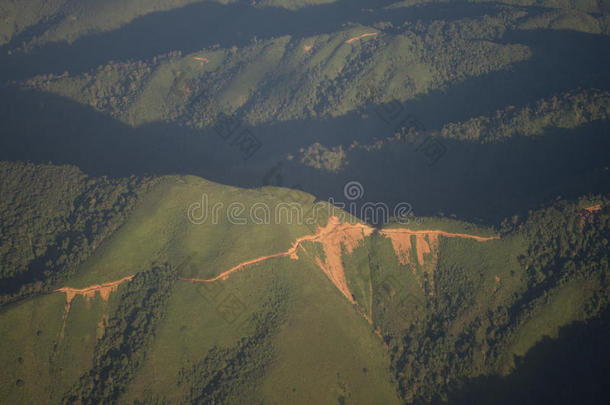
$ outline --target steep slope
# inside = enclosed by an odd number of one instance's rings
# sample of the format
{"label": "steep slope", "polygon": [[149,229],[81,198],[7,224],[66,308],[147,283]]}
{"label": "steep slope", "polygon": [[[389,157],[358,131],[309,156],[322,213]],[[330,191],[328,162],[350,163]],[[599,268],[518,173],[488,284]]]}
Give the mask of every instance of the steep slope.
{"label": "steep slope", "polygon": [[466,19],[450,21],[432,19],[425,24],[404,23],[396,26],[380,21],[372,26],[361,24],[350,24],[325,34],[311,35],[278,35],[239,46],[210,46],[188,54],[176,51],[138,61],[117,63],[112,62],[80,75],[41,75],[25,81],[23,85],[65,96],[109,114],[133,126],[158,121],[174,121],[193,128],[212,127],[222,115],[239,115],[243,121],[251,125],[260,125],[272,122],[340,116],[373,103],[386,103],[395,99],[403,101],[481,75],[510,68],[532,56],[529,46],[502,41],[504,32],[513,25],[518,16],[517,12],[507,12],[503,15],[490,14],[473,21]]}
{"label": "steep slope", "polygon": [[[375,258],[368,261],[373,288],[373,318],[395,353],[393,364],[396,368],[403,397],[409,400],[447,399],[444,384],[459,387],[464,380],[483,375],[509,375],[531,349],[547,337],[556,338],[560,327],[598,316],[608,304],[607,281],[607,259],[608,217],[604,214],[590,214],[587,208],[597,205],[595,201],[585,199],[578,204],[561,203],[534,213],[519,225],[505,228],[501,238],[482,243],[472,239],[456,238],[440,238],[437,256],[423,253],[424,266],[419,267],[420,259],[417,255],[417,237],[413,236],[410,263],[402,264],[400,255],[390,262],[386,253],[394,248],[388,240],[379,240],[366,248],[374,253]],[[426,268],[435,259],[434,266]]]}
{"label": "steep slope", "polygon": [[[426,219],[420,224],[376,230],[330,206],[321,212],[314,226],[285,221],[264,224],[236,223],[225,216],[232,201],[249,205],[264,202],[272,207],[295,196],[306,209],[314,202],[306,194],[273,187],[247,191],[191,177],[172,176],[159,179],[155,188],[145,195],[125,224],[83,263],[75,276],[55,292],[9,306],[0,313],[0,332],[11,351],[3,351],[3,362],[16,365],[3,371],[2,398],[24,401],[82,400],[91,404],[102,400],[196,402],[210,398],[227,403],[239,403],[245,396],[271,402],[290,397],[293,403],[373,402],[382,397],[384,403],[430,399],[437,395],[444,396],[450,384],[483,375],[509,374],[515,366],[513,356],[523,356],[545,336],[555,336],[559,327],[595,316],[608,305],[607,268],[603,244],[608,234],[607,200],[597,198],[574,204],[563,203],[534,214],[526,221],[505,227],[501,236],[457,221]],[[217,216],[204,218],[198,211],[216,206]],[[545,230],[550,220],[557,232]],[[41,354],[31,357],[25,353],[29,350]]]}
{"label": "steep slope", "polygon": [[74,166],[33,165],[14,162],[1,162],[0,167],[0,240],[0,305],[35,293],[51,291],[58,283],[62,283],[75,272],[76,267],[91,255],[94,250],[124,223],[136,205],[138,200],[155,182],[149,178],[129,178],[119,179],[98,178],[87,176]]}
{"label": "steep slope", "polygon": [[[0,15],[3,19],[0,28],[0,46],[5,44],[16,38],[20,38],[23,42],[16,45],[27,44],[28,47],[39,46],[52,42],[65,41],[71,43],[88,35],[97,34],[118,29],[144,16],[167,11],[177,10],[193,4],[227,5],[239,3],[235,0],[161,0],[153,2],[138,0],[117,1],[113,0],[100,3],[87,0],[76,1],[58,0],[51,1],[38,1],[30,2],[26,5],[15,1],[4,1],[0,7]],[[328,3],[334,0],[300,0],[288,2],[280,0],[267,0],[259,2],[261,7],[269,6],[282,7],[294,9],[310,5]]]}
{"label": "steep slope", "polygon": [[[243,339],[250,339],[251,343],[238,349],[252,361],[253,382],[267,376],[262,371],[269,363],[268,356],[280,346],[279,342],[291,344],[289,338],[275,339],[281,325],[295,317],[308,306],[302,297],[298,298],[302,284],[283,268],[280,272],[261,272],[261,280],[232,286],[233,280],[248,272],[233,272],[229,279],[216,278],[214,284],[220,285],[220,297],[230,302],[216,302],[206,295],[206,288],[180,280],[164,294],[171,293],[167,308],[163,300],[156,299],[139,311],[150,311],[163,319],[163,323],[155,322],[147,326],[137,326],[128,314],[135,309],[132,296],[148,295],[150,281],[140,275],[149,273],[152,277],[161,271],[154,264],[155,258],[169,256],[179,276],[212,274],[221,275],[223,268],[216,263],[230,263],[248,252],[239,254],[235,245],[225,243],[228,238],[241,238],[255,242],[250,250],[263,252],[273,246],[291,246],[293,237],[279,238],[273,231],[265,230],[266,225],[230,225],[224,217],[217,223],[194,225],[185,215],[193,201],[201,200],[201,192],[207,192],[211,202],[239,200],[247,201],[249,195],[255,202],[265,198],[271,204],[280,201],[274,195],[285,196],[285,190],[279,189],[256,192],[235,189],[214,184],[195,178],[165,178],[147,194],[127,223],[98,250],[97,254],[81,266],[78,275],[51,296],[65,295],[63,307],[59,307],[56,329],[45,327],[44,331],[58,344],[86,338],[89,343],[74,353],[85,369],[76,365],[67,372],[39,378],[39,386],[55,383],[57,395],[70,399],[76,394],[90,402],[119,396],[127,389],[129,381],[134,378],[134,388],[126,390],[138,398],[150,391],[157,381],[143,370],[157,370],[142,366],[144,378],[138,376],[138,359],[162,357],[166,359],[174,353],[187,353],[191,363],[184,363],[184,357],[177,358],[176,369],[164,365],[163,378],[171,384],[162,386],[179,388],[180,398],[200,395],[191,390],[210,390],[201,384],[206,380],[199,370],[197,361],[213,361],[208,352],[214,344],[229,351],[224,354],[230,356],[232,346]],[[388,401],[395,402],[396,397],[383,348],[352,306],[336,293],[318,267],[319,274],[313,286],[307,287],[308,294],[316,294],[320,303],[330,299],[330,307],[341,306],[338,318],[347,317],[352,326],[342,326],[334,332],[337,339],[351,329],[356,335],[351,344],[355,352],[364,343],[380,357],[368,358],[364,353],[357,359],[342,359],[342,354],[336,353],[333,367],[325,374],[316,373],[314,369],[305,371],[313,377],[331,379],[328,391],[320,390],[320,395],[335,396],[338,385],[348,384],[351,388],[344,393],[355,398],[372,393],[359,389],[364,385],[351,379],[350,370],[366,368],[370,373],[359,373],[357,378],[362,380],[374,376],[381,382],[379,396],[385,390]],[[10,384],[3,387],[4,398],[39,398],[30,378],[22,376],[18,380],[6,377]],[[131,368],[123,370],[108,347],[121,341],[117,334],[132,333],[122,341],[129,346],[116,347],[129,353]],[[222,255],[212,246],[206,249],[200,238],[223,228],[225,232]],[[237,300],[239,310],[247,308],[246,314],[237,313],[244,329],[232,327],[231,311],[223,308],[232,304],[231,300]],[[264,303],[273,299],[274,290],[263,287],[270,283],[282,283],[291,296],[281,295],[273,306]],[[280,235],[297,235],[306,231],[290,225],[269,225]],[[2,324],[3,336],[8,332],[9,320],[17,316],[17,308],[30,309],[21,304],[17,307],[5,308],[5,314],[14,314]],[[109,308],[102,312],[90,312],[91,322],[89,327],[79,324],[81,315],[88,313],[89,308]],[[122,375],[121,379],[98,380],[100,367],[110,367],[110,375]],[[176,339],[175,334],[187,330],[203,334],[204,338]],[[259,319],[276,313],[282,307],[287,307],[279,319],[269,324]],[[223,398],[234,398],[225,390],[236,383],[230,380],[215,394]],[[267,354],[246,349],[256,342],[257,348],[262,340],[266,342]],[[48,356],[28,362],[28,367],[43,367]],[[66,355],[63,351],[50,361],[53,366],[61,364]],[[95,390],[89,390],[89,377],[96,379]],[[184,251],[190,254],[188,261],[177,260]],[[134,255],[125,254],[124,245],[129,243]],[[153,239],[141,241],[142,236],[152,233]],[[32,304],[52,296],[32,298]],[[303,386],[303,392],[314,392],[312,386]],[[137,390],[141,383],[148,387],[145,392]],[[157,394],[165,396],[179,395],[166,391]],[[303,272],[303,262],[292,271]],[[320,313],[314,316],[306,322],[315,322]],[[265,331],[265,337],[258,336],[258,329]],[[150,335],[160,336],[149,344]],[[181,324],[177,331],[171,327],[177,322]],[[88,280],[100,280],[94,285],[88,284]],[[327,341],[328,348],[333,347],[335,341]],[[291,312],[293,300],[298,311]],[[239,390],[250,388],[238,385],[234,389]],[[337,327],[340,323],[333,321],[328,324]],[[187,315],[193,310],[200,315]],[[337,225],[330,219],[331,229]],[[265,395],[277,395],[272,390]],[[307,277],[308,270],[299,277]],[[337,372],[343,376],[337,381]],[[199,322],[207,326],[198,328]],[[277,237],[279,242],[269,242]],[[153,231],[160,226],[163,230]],[[213,328],[215,322],[220,328]],[[212,324],[207,324],[211,316]],[[311,270],[315,265],[309,264]]]}

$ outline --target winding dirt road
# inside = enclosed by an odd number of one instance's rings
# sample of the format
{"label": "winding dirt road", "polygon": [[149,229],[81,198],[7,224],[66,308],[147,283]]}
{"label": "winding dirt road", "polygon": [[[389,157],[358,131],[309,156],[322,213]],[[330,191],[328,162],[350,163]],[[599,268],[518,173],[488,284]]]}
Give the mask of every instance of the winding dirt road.
{"label": "winding dirt road", "polygon": [[[319,227],[316,233],[298,238],[287,251],[282,252],[245,261],[210,279],[182,278],[180,279],[194,283],[211,283],[220,280],[226,280],[230,275],[251,265],[275,258],[284,257],[289,257],[295,260],[299,258],[298,251],[304,242],[318,242],[322,244],[325,259],[315,258],[316,263],[335,286],[345,297],[349,302],[355,305],[363,317],[372,325],[372,285],[369,286],[370,294],[370,306],[368,315],[356,302],[347,284],[342,257],[343,251],[350,255],[363,239],[374,232],[374,228],[364,224],[358,223],[341,222],[339,218],[332,216],[325,227]],[[438,236],[465,238],[483,242],[500,238],[496,236],[487,237],[460,233],[453,233],[440,230],[413,230],[405,228],[383,229],[379,233],[391,239],[396,254],[403,263],[409,260],[409,252],[411,248],[411,236],[416,235],[416,244],[417,258],[420,264],[424,264],[424,254],[434,253],[438,246]]]}
{"label": "winding dirt road", "polygon": [[339,218],[332,216],[325,227],[319,227],[317,232],[314,234],[302,236],[295,241],[290,248],[286,251],[249,260],[239,264],[213,278],[209,279],[180,278],[181,280],[190,281],[196,283],[209,283],[221,280],[226,280],[228,276],[250,265],[258,263],[270,259],[282,257],[289,257],[293,259],[298,259],[298,250],[304,242],[322,242],[329,237],[338,234],[344,233],[349,229],[360,229],[367,233],[372,233],[373,228],[359,223],[353,224],[346,223],[341,223]]}
{"label": "winding dirt road", "polygon": [[[366,320],[369,324],[373,326],[372,315],[373,289],[369,279],[369,313],[362,308],[355,300],[347,284],[342,258],[343,252],[350,254],[364,239],[376,230],[372,227],[359,223],[341,222],[338,217],[332,216],[325,227],[318,227],[316,233],[300,237],[294,241],[290,248],[286,251],[260,257],[243,262],[209,279],[183,278],[178,279],[195,283],[210,283],[226,279],[232,274],[252,265],[271,259],[283,257],[289,257],[295,260],[299,259],[298,252],[305,242],[318,242],[322,244],[325,258],[323,262],[319,257],[314,258],[316,263],[335,286]],[[499,239],[499,236],[481,236],[459,233],[453,233],[440,230],[413,230],[405,228],[392,228],[378,231],[391,240],[396,254],[401,262],[408,261],[411,248],[411,236],[415,236],[417,259],[420,264],[424,264],[424,254],[433,254],[438,247],[438,236],[464,238],[482,242]],[[81,295],[89,299],[93,299],[98,292],[104,301],[108,300],[110,293],[116,290],[120,284],[129,281],[135,276],[131,275],[115,281],[92,286],[81,289],[66,287],[55,290],[66,294],[66,316],[70,309],[70,304],[75,296]],[[375,333],[381,337],[380,332],[375,329]]]}
{"label": "winding dirt road", "polygon": [[[325,261],[316,257],[316,263],[339,290],[352,304],[356,303],[347,285],[342,259],[342,252],[343,248],[349,255],[364,238],[374,232],[374,228],[364,224],[358,223],[341,222],[338,217],[332,216],[325,227],[319,227],[315,234],[306,235],[297,239],[288,250],[270,255],[263,256],[243,262],[209,279],[187,278],[180,278],[180,280],[196,283],[210,283],[226,279],[232,274],[252,265],[271,259],[283,257],[289,257],[295,260],[299,258],[298,253],[304,242],[317,242],[322,243],[325,255]],[[418,240],[426,237],[431,241],[438,241],[438,236],[467,238],[482,242],[498,239],[498,235],[488,237],[459,233],[453,233],[440,230],[412,230],[405,228],[380,230],[381,234],[391,239],[397,255],[404,257],[405,245],[410,246],[409,237],[415,234]],[[423,264],[423,254],[431,251],[427,244],[419,243],[422,247],[418,246],[418,258]],[[372,312],[368,316],[362,313],[370,323]]]}

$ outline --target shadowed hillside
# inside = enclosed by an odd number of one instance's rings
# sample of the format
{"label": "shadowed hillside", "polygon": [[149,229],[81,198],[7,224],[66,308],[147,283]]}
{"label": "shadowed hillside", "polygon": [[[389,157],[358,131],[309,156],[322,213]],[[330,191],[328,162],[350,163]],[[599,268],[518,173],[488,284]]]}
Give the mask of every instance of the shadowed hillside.
{"label": "shadowed hillside", "polygon": [[531,404],[549,403],[562,404],[584,403],[591,404],[605,404],[609,394],[606,382],[610,376],[608,366],[610,359],[610,353],[606,343],[610,337],[608,310],[599,317],[585,322],[577,322],[561,328],[558,339],[545,339],[532,348],[524,357],[518,359],[516,369],[507,377],[482,377],[465,382],[458,388],[454,388],[447,401],[438,401],[433,404],[452,404],[456,405],[478,403],[512,404],[516,403]]}

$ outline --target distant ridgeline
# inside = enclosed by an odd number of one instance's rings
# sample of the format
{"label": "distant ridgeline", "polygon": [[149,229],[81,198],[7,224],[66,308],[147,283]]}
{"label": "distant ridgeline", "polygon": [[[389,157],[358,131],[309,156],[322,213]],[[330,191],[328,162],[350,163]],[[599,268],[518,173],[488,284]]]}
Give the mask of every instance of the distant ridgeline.
{"label": "distant ridgeline", "polygon": [[2,196],[0,200],[0,304],[4,304],[29,295],[48,292],[73,274],[77,265],[85,259],[110,235],[122,224],[133,209],[139,195],[144,192],[153,184],[154,180],[133,177],[115,180],[104,178],[90,178],[73,166],[34,165],[22,163],[0,162],[0,188]]}
{"label": "distant ridgeline", "polygon": [[[594,0],[575,5],[566,1],[529,2],[505,1],[512,6],[473,1],[469,7],[482,7],[472,18],[443,19],[434,17],[435,7],[444,8],[436,2],[415,2],[397,2],[394,8],[378,9],[370,17],[354,16],[354,21],[345,21],[347,27],[316,35],[278,31],[266,36],[254,26],[245,28],[254,39],[248,42],[236,37],[233,45],[208,44],[186,51],[179,40],[164,51],[135,59],[130,55],[123,58],[112,57],[84,71],[72,72],[67,64],[65,71],[53,74],[48,71],[19,83],[25,86],[62,95],[135,126],[158,121],[178,122],[193,128],[211,127],[221,114],[239,114],[248,124],[257,125],[278,121],[337,117],[372,103],[386,103],[392,100],[410,100],[434,90],[444,90],[451,84],[494,72],[505,71],[537,57],[530,41],[507,40],[506,36],[513,30],[558,29],[600,34],[608,31],[608,18]],[[114,24],[121,19],[111,19],[110,15],[126,18],[133,13],[147,14],[147,8],[165,9],[191,3],[221,6],[215,1],[165,1],[152,7],[140,0],[131,0],[127,5],[113,1],[93,10],[78,10],[59,16],[61,23],[40,37],[39,41],[53,40],[51,33],[89,24],[98,19],[107,19]],[[402,6],[424,3],[430,8],[423,21],[386,21],[391,13],[408,13]],[[252,16],[252,25],[264,15],[260,10],[266,5],[283,5],[284,1],[274,1],[252,7],[240,3]],[[298,21],[299,10],[280,15]],[[305,2],[309,5],[331,2],[320,0]],[[96,31],[95,24],[79,33]],[[228,15],[239,10],[229,8]],[[321,14],[325,5],[318,5]],[[549,8],[542,12],[540,6]]]}
{"label": "distant ridgeline", "polygon": [[[92,33],[102,33],[121,28],[139,17],[161,12],[174,10],[191,5],[205,5],[221,7],[236,5],[253,8],[279,7],[294,10],[309,6],[333,5],[338,0],[261,0],[254,2],[235,0],[163,0],[150,3],[144,0],[113,0],[94,5],[87,2],[72,2],[64,0],[35,0],[25,4],[15,1],[7,1],[0,5],[0,15],[4,20],[0,30],[0,45],[7,44],[16,39],[20,39],[17,45],[37,46],[52,42],[66,41],[72,42]],[[524,19],[522,26],[526,28],[577,29],[593,33],[608,32],[607,20],[603,17],[608,11],[608,6],[604,1],[582,0],[575,1],[559,0],[505,0],[494,2],[509,6],[534,6],[543,8],[544,12]],[[391,9],[448,3],[442,0],[401,0],[403,1],[385,1],[386,8]],[[489,4],[490,0],[471,0],[470,3]]]}
{"label": "distant ridgeline", "polygon": [[325,34],[304,37],[283,35],[253,41],[244,45],[225,48],[215,45],[189,53],[177,50],[139,60],[111,61],[81,73],[42,74],[19,82],[23,87],[54,93],[92,107],[130,125],[137,126],[157,121],[176,122],[191,128],[212,127],[221,115],[238,115],[249,125],[259,125],[282,121],[336,117],[356,110],[372,103],[386,103],[395,99],[408,100],[429,92],[446,88],[449,84],[492,72],[502,71],[527,60],[533,55],[531,50],[526,44],[501,42],[505,31],[514,25],[521,13],[508,11],[503,14],[478,18],[476,22],[465,19],[453,21],[436,20],[427,25],[409,23],[399,26],[377,24],[372,27],[363,24]]}
{"label": "distant ridgeline", "polygon": [[[93,3],[84,1],[78,2],[63,0],[35,0],[25,4],[11,0],[3,2],[0,6],[0,17],[5,18],[0,28],[0,45],[4,45],[17,37],[30,46],[42,45],[51,42],[67,41],[72,42],[84,36],[94,33],[106,32],[117,29],[131,22],[136,18],[150,14],[177,9],[190,5],[197,4],[224,6],[241,3],[245,5],[256,4],[260,7],[272,6],[290,9],[296,9],[306,6],[329,3],[336,0],[260,0],[254,3],[237,0],[161,0],[153,2],[142,0],[111,0],[100,3]],[[22,47],[22,42],[17,44]]]}
{"label": "distant ridgeline", "polygon": [[307,166],[331,172],[336,172],[347,167],[351,156],[350,152],[362,151],[367,152],[386,152],[419,144],[422,137],[452,140],[463,142],[483,144],[506,142],[512,138],[523,137],[533,138],[541,137],[558,130],[575,129],[595,122],[607,121],[610,116],[610,92],[606,90],[592,89],[578,89],[540,100],[533,104],[521,107],[510,106],[490,116],[480,116],[461,122],[449,122],[439,129],[427,131],[421,127],[417,127],[418,121],[409,122],[396,128],[394,133],[389,132],[387,137],[368,144],[355,142],[344,149],[341,145],[328,147],[317,142],[300,150],[300,162]]}

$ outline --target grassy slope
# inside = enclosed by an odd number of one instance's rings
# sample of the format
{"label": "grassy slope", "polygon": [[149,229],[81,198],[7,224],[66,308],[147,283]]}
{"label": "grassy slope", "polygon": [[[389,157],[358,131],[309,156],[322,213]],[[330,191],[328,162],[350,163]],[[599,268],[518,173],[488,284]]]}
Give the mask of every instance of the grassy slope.
{"label": "grassy slope", "polygon": [[[370,26],[358,25],[338,28],[335,32],[303,38],[287,36],[254,41],[244,47],[203,49],[188,55],[174,56],[161,62],[151,64],[152,72],[130,79],[138,89],[135,94],[124,86],[107,85],[110,78],[106,70],[118,69],[112,64],[80,76],[66,76],[50,78],[35,77],[26,86],[47,90],[93,106],[132,125],[139,125],[155,121],[176,121],[196,128],[210,125],[219,113],[237,113],[252,124],[343,115],[371,102],[378,103],[409,99],[485,73],[507,69],[516,63],[527,60],[531,55],[529,47],[519,44],[502,44],[502,33],[514,23],[517,14],[506,17],[487,16],[476,20],[464,19],[451,22],[435,21],[423,26],[408,25],[385,31]],[[346,44],[348,39],[373,31],[379,34]],[[95,89],[97,80],[104,81],[105,93]],[[209,62],[202,64],[193,57],[207,57]],[[119,105],[110,105],[123,98],[126,103]],[[443,31],[456,31],[455,35],[445,35]]]}
{"label": "grassy slope", "polygon": [[25,164],[17,162],[0,162],[0,189],[2,196],[0,203],[0,286],[0,303],[5,304],[36,293],[51,291],[73,274],[78,264],[84,260],[125,222],[140,196],[154,183],[150,179],[133,177],[118,179],[88,176],[73,166],[55,166],[48,164]]}
{"label": "grassy slope", "polygon": [[[183,257],[192,256],[192,262],[183,276],[198,278],[210,278],[246,260],[267,254],[271,254],[286,250],[297,237],[313,232],[305,225],[288,227],[272,225],[256,225],[251,222],[243,225],[231,225],[227,219],[227,207],[232,203],[243,203],[248,210],[256,202],[268,204],[272,209],[287,193],[281,189],[270,191],[250,191],[224,186],[191,176],[183,177],[167,177],[140,202],[138,208],[129,221],[83,265],[83,270],[68,284],[73,287],[82,287],[102,281],[112,281],[146,269],[152,263],[159,260],[167,260],[178,266]],[[201,202],[203,193],[208,195],[210,211],[217,203],[222,205],[217,225],[212,223],[213,219],[211,212],[206,223],[199,225],[191,224],[186,214],[188,207],[194,203]],[[251,237],[256,229],[256,238]],[[313,197],[304,197],[311,201]]]}
{"label": "grassy slope", "polygon": [[[92,364],[93,349],[101,331],[100,324],[103,315],[112,315],[117,294],[113,294],[108,302],[103,302],[99,296],[89,301],[80,296],[76,298],[62,328],[65,312],[65,296],[59,292],[29,299],[5,308],[0,314],[0,334],[4,347],[13,349],[1,351],[1,361],[7,366],[2,368],[1,375],[0,398],[8,403],[60,403],[64,394]],[[22,386],[18,381],[23,380]]]}
{"label": "grassy slope", "polygon": [[[284,257],[252,266],[210,286],[179,281],[172,290],[165,317],[153,333],[154,338],[138,371],[120,401],[167,399],[174,401],[189,399],[191,384],[179,378],[186,369],[205,360],[214,346],[231,349],[242,339],[255,336],[255,315],[279,312],[283,314],[265,339],[267,349],[255,356],[260,375],[226,382],[233,399],[245,394],[275,404],[288,397],[296,403],[330,403],[342,397],[347,403],[391,403],[397,401],[390,365],[390,356],[369,325],[315,265],[311,253],[320,254],[318,249],[308,249],[299,262]],[[416,263],[400,266],[389,239],[375,234],[344,259],[348,282],[357,301],[366,312],[372,311],[374,323],[391,347],[438,312],[448,337],[460,335],[501,306],[507,306],[527,290],[527,275],[516,258],[527,250],[524,239],[517,233],[484,243],[454,238],[440,238],[438,265],[430,286],[429,268]],[[141,199],[131,218],[84,263],[68,285],[78,287],[115,280],[150,268],[153,261],[168,261],[177,267],[190,257],[188,264],[179,268],[182,277],[210,278],[242,261],[287,249],[295,238],[312,232],[308,227],[292,225],[232,225],[222,218],[219,224],[191,224],[185,214],[189,205],[208,193],[210,206],[216,202],[275,202],[287,198],[286,189],[245,190],[220,185],[194,177],[168,176]],[[33,298],[5,308],[0,315],[0,331],[8,349],[2,353],[5,364],[16,364],[3,370],[2,397],[22,401],[45,401],[44,393],[52,387],[51,400],[60,398],[92,364],[91,360],[102,314],[111,315],[121,289],[106,304],[98,298],[89,303],[78,297],[74,300],[60,341],[64,297],[57,293]],[[585,317],[584,307],[597,285],[593,280],[586,285],[569,282],[556,285],[527,317],[514,324],[515,330],[491,349],[498,351],[493,364],[474,357],[475,368],[465,372],[467,376],[512,370],[512,355],[522,355],[545,335],[553,336],[558,327]],[[483,234],[491,232],[451,220],[430,221],[434,228]],[[265,306],[265,301],[279,289],[286,292],[277,308]],[[487,337],[476,335],[472,344],[485,351]],[[226,304],[237,304],[234,317],[225,312]],[[453,297],[466,297],[457,307]]]}
{"label": "grassy slope", "polygon": [[[278,259],[270,263],[254,266],[216,287],[180,282],[172,293],[165,322],[160,328],[145,364],[125,398],[144,398],[152,392],[175,399],[183,398],[186,389],[175,384],[178,373],[188,360],[202,359],[213,345],[231,346],[240,338],[252,333],[250,317],[260,307],[268,294],[270,282],[278,279],[291,290],[289,315],[273,340],[278,357],[269,370],[259,394],[263,398],[281,398],[273,388],[279,384],[292,393],[296,402],[308,402],[311,392],[321,396],[315,401],[328,402],[341,396],[371,401],[365,382],[373,379],[378,382],[383,403],[397,401],[388,368],[389,363],[383,347],[366,323],[311,261],[298,262],[287,259]],[[184,178],[168,177],[143,198],[128,222],[79,269],[79,274],[67,285],[79,287],[112,280],[146,269],[156,259],[168,258],[176,266],[185,255],[192,255],[192,261],[183,270],[183,276],[210,277],[242,260],[287,249],[296,237],[312,231],[305,227],[260,225],[255,229],[247,225],[195,225],[186,222],[185,208],[207,191],[211,201],[267,201],[272,203],[285,191],[281,189],[258,191],[237,190],[190,177]],[[34,360],[25,359],[24,363],[32,371],[6,377],[3,398],[16,398],[39,399],[46,388],[55,386],[55,395],[61,396],[91,364],[91,356],[103,309],[108,305],[97,299],[90,304],[78,297],[73,301],[65,332],[50,368],[47,362],[54,343],[59,341],[64,299],[61,294],[50,294],[7,308],[3,314],[3,336],[19,348],[25,346],[17,340],[22,336],[33,336],[34,342],[25,345],[39,344],[33,330],[19,329],[9,332],[13,319],[28,319],[43,310],[45,346],[40,349],[44,355]],[[245,325],[241,329],[229,324],[219,311],[219,304],[236,297],[247,308],[236,322]],[[35,370],[56,370],[64,371],[37,376],[41,393],[28,386],[17,387],[16,381],[20,378],[29,383]],[[324,367],[297,367],[305,352],[309,362],[321,361]],[[300,370],[298,375],[285,373],[285,367]],[[307,331],[319,330],[309,341]],[[155,392],[155,387],[165,387],[161,392]],[[17,359],[6,358],[8,365]],[[293,350],[296,345],[307,349]]]}
{"label": "grassy slope", "polygon": [[544,336],[552,338],[557,338],[557,334],[560,326],[569,324],[572,321],[584,318],[584,307],[591,297],[596,286],[594,282],[576,281],[554,289],[549,292],[549,296],[546,302],[535,309],[534,313],[527,319],[515,338],[509,353],[523,357],[530,348]]}
{"label": "grassy slope", "polygon": [[[375,395],[380,403],[395,403],[397,399],[388,368],[389,362],[382,346],[366,324],[335,289],[320,271],[310,263],[296,262],[286,259],[278,259],[268,264],[252,266],[248,271],[238,273],[217,287],[209,287],[187,283],[178,285],[169,306],[167,320],[160,330],[140,374],[122,399],[127,404],[133,399],[165,396],[171,401],[182,399],[189,386],[178,386],[177,380],[180,369],[189,363],[200,361],[213,346],[230,347],[240,338],[252,333],[249,317],[258,310],[270,291],[272,282],[286,286],[290,292],[287,302],[288,314],[273,338],[273,357],[255,393],[255,398],[266,403],[283,403],[288,397],[292,403],[331,403],[342,394],[339,385],[343,384],[347,387],[344,395],[359,403],[374,403]],[[221,304],[230,299],[238,300],[246,307],[232,324],[218,312]],[[237,392],[247,389],[235,383]],[[376,386],[376,391],[368,390],[369,386]]]}
{"label": "grassy slope", "polygon": [[389,356],[369,326],[328,281],[315,265],[308,263],[308,265],[292,265],[297,269],[291,271],[289,275],[299,288],[292,312],[276,339],[277,355],[262,388],[271,403],[283,403],[286,399],[294,403],[333,403],[342,395],[347,403],[371,403],[388,404],[398,402],[389,368]]}
{"label": "grassy slope", "polygon": [[[394,364],[406,382],[400,382],[406,399],[412,399],[421,394],[426,399],[425,384],[432,384],[437,388],[435,394],[443,398],[442,382],[429,382],[437,378],[473,378],[480,375],[510,374],[516,368],[516,357],[523,358],[534,346],[545,338],[556,338],[559,328],[592,316],[587,306],[596,301],[596,294],[603,294],[603,281],[597,277],[574,277],[548,287],[543,293],[532,288],[528,271],[520,264],[519,257],[528,254],[528,243],[524,235],[518,232],[503,234],[502,239],[482,243],[466,239],[441,237],[437,265],[434,269],[411,260],[408,265],[399,264],[389,240],[381,236],[373,236],[350,257],[345,258],[347,280],[357,302],[368,312],[370,307],[369,287],[372,291],[373,322],[397,353]],[[452,220],[427,218],[415,227],[419,229],[437,229],[489,236],[493,231]],[[416,240],[412,237],[411,258],[415,257]],[[415,361],[420,363],[412,368],[403,366]],[[419,386],[421,392],[415,391],[414,386]]]}

